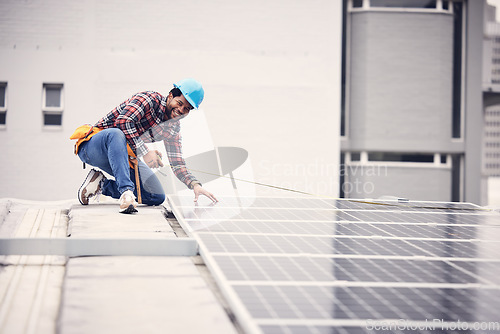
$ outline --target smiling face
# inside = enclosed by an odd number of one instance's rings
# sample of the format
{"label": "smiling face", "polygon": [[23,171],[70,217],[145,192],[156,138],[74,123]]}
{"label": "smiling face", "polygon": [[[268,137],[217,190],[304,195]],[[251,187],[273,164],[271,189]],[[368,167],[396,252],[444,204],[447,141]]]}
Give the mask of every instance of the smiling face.
{"label": "smiling face", "polygon": [[182,94],[176,97],[172,97],[174,96],[170,92],[167,98],[167,103],[166,108],[169,119],[181,118],[182,116],[186,116],[193,108],[185,98]]}

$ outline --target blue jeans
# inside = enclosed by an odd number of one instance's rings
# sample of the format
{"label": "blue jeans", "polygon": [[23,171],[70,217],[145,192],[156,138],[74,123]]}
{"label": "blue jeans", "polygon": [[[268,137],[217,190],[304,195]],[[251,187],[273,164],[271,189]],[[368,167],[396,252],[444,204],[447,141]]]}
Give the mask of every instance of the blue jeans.
{"label": "blue jeans", "polygon": [[[134,169],[130,168],[128,161],[127,144],[125,135],[120,129],[114,128],[110,128],[101,131],[96,134],[88,141],[81,144],[78,151],[78,155],[83,162],[90,165],[98,168],[113,176],[116,180],[106,180],[103,185],[102,190],[103,195],[110,196],[114,198],[120,198],[121,194],[127,190],[132,190],[137,197],[137,192],[135,182],[135,173]],[[160,205],[165,199],[165,195],[160,182],[151,169],[141,161],[139,161],[139,173],[141,188],[142,203],[148,205]]]}

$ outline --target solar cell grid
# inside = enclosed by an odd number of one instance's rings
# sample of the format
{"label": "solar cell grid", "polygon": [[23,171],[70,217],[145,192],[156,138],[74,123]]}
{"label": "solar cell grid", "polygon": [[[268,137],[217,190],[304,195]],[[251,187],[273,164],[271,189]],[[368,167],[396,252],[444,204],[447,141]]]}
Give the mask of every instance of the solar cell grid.
{"label": "solar cell grid", "polygon": [[[365,321],[363,327],[356,327],[353,325],[347,325],[335,327],[329,326],[285,325],[262,325],[261,328],[263,333],[268,334],[301,334],[305,333],[318,334],[371,334],[375,333],[388,334],[434,334],[438,332],[441,334],[458,334],[466,332],[471,333],[482,333],[484,332],[471,330],[469,331],[448,329],[450,330],[443,330],[437,325],[437,329],[430,329],[432,322],[424,323],[408,323],[407,326],[416,329],[397,329],[402,328],[404,323],[398,322],[398,320],[388,319],[382,325],[373,321]],[[392,329],[381,329],[374,331],[366,328],[373,328],[376,324],[379,328],[391,326]]]}
{"label": "solar cell grid", "polygon": [[[351,223],[351,224],[339,223],[337,230],[332,234],[339,235],[363,236],[379,235],[385,237],[412,238],[428,238],[451,239],[474,239],[478,238],[477,229],[488,231],[488,227],[449,225],[439,225],[395,223],[390,224],[374,222],[370,223],[360,222]],[[487,232],[481,234],[488,235]]]}
{"label": "solar cell grid", "polygon": [[[374,333],[363,328],[355,327],[341,327],[319,326],[310,326],[302,325],[292,326],[279,326],[265,325],[261,327],[262,331],[267,334],[300,334],[304,333],[321,334],[361,334]],[[384,331],[383,334],[394,333],[390,332]],[[409,333],[408,331],[403,333]],[[424,333],[423,331],[418,333]],[[400,334],[399,330],[397,333]]]}
{"label": "solar cell grid", "polygon": [[309,221],[292,222],[288,221],[275,221],[271,222],[255,221],[236,221],[228,220],[211,225],[206,225],[202,228],[199,221],[188,221],[189,226],[193,229],[199,230],[201,232],[218,232],[251,233],[274,234],[314,234],[331,235],[335,228],[335,223],[324,223]]}
{"label": "solar cell grid", "polygon": [[340,222],[288,221],[237,221],[227,220],[225,221],[208,224],[198,221],[188,221],[188,225],[194,230],[202,232],[231,233],[246,233],[279,234],[285,235],[292,234],[336,236],[376,236],[406,238],[427,238],[450,239],[474,239],[497,240],[497,235],[500,234],[500,226],[493,226],[475,225],[471,226],[452,224],[434,224],[418,223],[410,224],[404,223],[354,222],[338,221]]}
{"label": "solar cell grid", "polygon": [[188,220],[223,220],[220,218],[235,220],[250,220],[273,221],[277,220],[298,221],[308,220],[321,221],[337,221],[350,217],[347,213],[332,209],[302,210],[275,209],[273,208],[249,208],[242,210],[235,208],[214,207],[212,208],[197,208],[184,216]]}
{"label": "solar cell grid", "polygon": [[[196,206],[180,198],[174,198],[176,215],[180,222],[199,242],[202,255],[212,268],[216,268],[214,275],[238,310],[243,307],[247,316],[265,333],[366,333],[366,319],[404,319],[415,322],[438,318],[447,321],[499,321],[497,314],[500,304],[500,215],[469,203],[412,202],[408,203],[359,201],[309,198],[223,198],[220,204],[212,205],[203,202]],[[385,332],[412,333],[408,330],[394,331],[390,330]]]}
{"label": "solar cell grid", "polygon": [[487,270],[500,273],[500,262],[461,262],[397,259],[328,258],[292,257],[265,257],[217,255],[215,258],[224,274],[229,281],[239,281],[243,280],[256,281],[285,281],[330,283],[336,281],[359,282],[379,282],[400,283],[405,282],[439,284],[454,283],[458,284],[479,283],[490,285],[495,284],[492,280],[481,276],[480,271]]}
{"label": "solar cell grid", "polygon": [[424,251],[415,247],[411,244],[403,240],[399,240],[377,239],[378,240],[368,239],[342,238],[343,239],[336,238],[333,250],[334,254],[345,254],[368,255],[400,256],[413,256],[411,255],[421,256],[426,255]]}
{"label": "solar cell grid", "polygon": [[412,244],[416,248],[422,250],[427,256],[461,258],[485,258],[496,259],[500,258],[500,250],[498,247],[498,242],[484,241],[480,242],[464,240],[437,241],[429,240],[405,240],[408,244]]}
{"label": "solar cell grid", "polygon": [[366,238],[343,238],[312,236],[259,235],[199,233],[199,237],[210,252],[249,253],[286,253],[295,254],[299,253],[312,254],[341,254],[397,256],[420,256],[443,257],[476,258],[500,258],[500,250],[498,241],[481,243],[481,248],[477,247],[479,242],[458,239],[446,241],[426,240],[387,239],[379,238],[372,239]]}
{"label": "solar cell grid", "polygon": [[[489,225],[500,226],[500,217],[496,215],[471,214],[468,212],[457,214],[433,214],[421,215],[421,212],[417,215],[410,213],[398,211],[370,211],[366,210],[361,212],[351,211],[339,211],[332,210],[333,206],[329,205],[317,205],[321,210],[312,210],[309,208],[302,210],[295,208],[258,208],[253,207],[245,209],[232,207],[220,207],[218,206],[184,208],[185,219],[189,221],[195,230],[212,225],[213,221],[222,222],[229,220],[255,220],[268,222],[278,220],[297,221],[311,220],[316,222],[327,221],[325,222],[348,221],[421,223],[448,224],[473,224],[486,223]],[[207,224],[201,224],[195,221],[207,221]],[[326,200],[318,200],[322,203]],[[330,209],[322,209],[326,207]]]}
{"label": "solar cell grid", "polygon": [[[300,198],[288,197],[218,197],[219,202],[215,205],[218,207],[235,208],[247,208],[251,207],[256,208],[282,208],[287,207],[293,209],[336,209],[336,200],[327,200],[319,198],[304,197]],[[193,203],[193,198],[189,196],[169,196],[170,202],[177,207],[191,207],[196,206],[201,208],[214,206],[211,200],[201,197],[199,199],[197,204]],[[357,206],[357,204],[353,204],[353,208]]]}
{"label": "solar cell grid", "polygon": [[393,237],[408,238],[434,238],[457,239],[474,239],[477,237],[475,232],[477,228],[454,226],[447,225],[443,226],[433,225],[398,224],[382,224],[376,223],[375,226],[385,235]]}
{"label": "solar cell grid", "polygon": [[399,211],[408,212],[431,213],[471,213],[480,214],[487,213],[490,211],[474,206],[445,205],[427,202],[419,203],[410,205],[396,202],[385,202],[375,201],[371,203],[358,202],[354,200],[352,201],[347,200],[345,201],[336,201],[335,206],[336,208],[348,211]]}
{"label": "solar cell grid", "polygon": [[[402,287],[339,287],[309,286],[235,286],[233,290],[244,299],[249,300],[249,312],[257,318],[273,318],[271,312],[265,308],[262,304],[270,305],[277,318],[347,319],[410,319],[424,321],[428,319],[434,319],[435,315],[440,315],[444,321],[498,321],[498,309],[484,308],[481,314],[475,313],[477,305],[482,303],[482,300],[478,299],[473,289],[408,288]],[[488,294],[497,301],[495,305],[499,306],[500,291],[496,289],[487,289]],[[282,297],[286,296],[292,300],[298,311],[290,307],[289,302]],[[258,292],[265,299],[263,300],[254,296]],[[308,313],[307,317],[302,314]]]}
{"label": "solar cell grid", "polygon": [[[399,201],[381,201],[375,200],[374,202],[386,203],[390,203],[395,204],[402,207],[423,208],[432,208],[451,209],[476,210],[476,209],[483,210],[485,209],[473,203],[444,202],[420,201],[403,202]],[[363,200],[348,199],[344,199],[343,201],[354,202],[359,201],[363,202]]]}
{"label": "solar cell grid", "polygon": [[444,213],[424,213],[416,212],[412,213],[399,211],[349,211],[348,214],[355,219],[348,219],[351,220],[357,220],[367,222],[391,222],[414,223],[426,223],[449,224],[471,224],[475,225],[479,224],[496,225],[500,225],[500,218],[498,214],[490,213],[477,214],[468,212],[455,214],[443,212]]}

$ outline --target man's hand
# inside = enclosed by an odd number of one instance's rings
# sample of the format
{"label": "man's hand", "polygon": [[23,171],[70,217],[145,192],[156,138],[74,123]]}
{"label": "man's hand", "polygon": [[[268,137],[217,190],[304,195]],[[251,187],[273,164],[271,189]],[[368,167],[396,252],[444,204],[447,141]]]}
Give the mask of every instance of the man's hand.
{"label": "man's hand", "polygon": [[151,150],[153,151],[150,151],[146,154],[143,157],[144,162],[146,163],[148,167],[153,168],[157,168],[165,166],[162,162],[161,158],[162,156],[160,152],[156,150]]}
{"label": "man's hand", "polygon": [[213,201],[214,203],[218,202],[218,201],[213,194],[204,189],[203,188],[200,184],[196,184],[193,189],[195,196],[194,202],[195,201],[196,203],[200,194],[201,194],[207,197]]}

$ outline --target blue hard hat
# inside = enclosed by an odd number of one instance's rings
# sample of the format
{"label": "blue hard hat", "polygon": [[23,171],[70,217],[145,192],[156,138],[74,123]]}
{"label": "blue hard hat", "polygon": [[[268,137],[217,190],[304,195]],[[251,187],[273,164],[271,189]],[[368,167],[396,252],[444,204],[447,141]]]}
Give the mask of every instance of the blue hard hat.
{"label": "blue hard hat", "polygon": [[174,87],[179,88],[185,98],[191,105],[194,109],[198,109],[199,106],[203,100],[204,96],[204,90],[200,82],[196,80],[191,78],[180,80],[180,81],[174,84]]}

